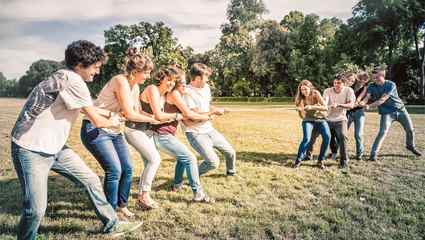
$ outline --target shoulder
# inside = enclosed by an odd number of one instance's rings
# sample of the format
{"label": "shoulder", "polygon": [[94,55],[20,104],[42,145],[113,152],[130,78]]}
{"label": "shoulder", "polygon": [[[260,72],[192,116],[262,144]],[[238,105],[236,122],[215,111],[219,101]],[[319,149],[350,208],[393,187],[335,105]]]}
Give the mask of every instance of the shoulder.
{"label": "shoulder", "polygon": [[332,88],[326,88],[323,93],[324,94],[329,94],[332,90]]}
{"label": "shoulder", "polygon": [[158,96],[160,95],[159,90],[157,86],[153,84],[151,84],[147,86],[144,90],[142,94],[144,95],[148,94],[147,95],[151,96],[156,95],[154,96],[158,95]]}
{"label": "shoulder", "polygon": [[377,87],[376,83],[372,82],[370,83],[366,86],[368,90],[372,90],[376,88]]}
{"label": "shoulder", "polygon": [[396,85],[393,81],[389,80],[385,80],[385,85],[393,87],[394,86],[395,88]]}
{"label": "shoulder", "polygon": [[354,92],[353,88],[349,87],[345,87],[345,91],[350,94],[352,94],[350,93],[354,94]]}
{"label": "shoulder", "polygon": [[82,84],[85,83],[81,76],[73,71],[72,70],[64,69],[60,69],[52,74],[51,77],[52,78],[57,81],[66,81],[68,85]]}
{"label": "shoulder", "polygon": [[194,93],[194,89],[190,88],[192,87],[188,87],[187,86],[185,95],[192,95]]}
{"label": "shoulder", "polygon": [[208,84],[204,86],[203,91],[209,94],[211,94],[211,89],[209,85]]}
{"label": "shoulder", "polygon": [[79,74],[78,74],[71,70],[65,69],[61,69],[52,74],[51,77],[55,83],[61,85],[60,89],[64,90],[67,89],[74,89],[71,91],[88,92],[89,92],[89,90],[86,83]]}
{"label": "shoulder", "polygon": [[109,82],[110,83],[118,85],[128,85],[128,81],[126,77],[122,74],[117,75],[113,76]]}
{"label": "shoulder", "polygon": [[181,98],[182,97],[181,93],[177,90],[174,90],[172,91],[168,94],[167,95],[168,98],[173,99]]}

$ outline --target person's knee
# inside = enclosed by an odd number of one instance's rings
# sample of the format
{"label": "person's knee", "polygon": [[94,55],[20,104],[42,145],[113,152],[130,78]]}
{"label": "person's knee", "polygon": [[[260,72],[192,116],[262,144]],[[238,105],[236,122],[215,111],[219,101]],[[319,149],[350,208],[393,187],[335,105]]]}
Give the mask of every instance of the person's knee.
{"label": "person's knee", "polygon": [[197,160],[196,156],[192,153],[190,153],[188,157],[189,157],[190,162],[193,164],[197,164]]}
{"label": "person's knee", "polygon": [[219,168],[220,162],[219,160],[213,160],[215,161],[211,161],[209,165],[211,169],[215,169]]}
{"label": "person's knee", "polygon": [[94,172],[89,172],[91,173],[87,173],[87,175],[83,178],[81,180],[82,187],[84,187],[94,189],[102,189],[102,184],[99,178]]}
{"label": "person's knee", "polygon": [[206,160],[208,163],[210,169],[216,169],[218,168],[220,164],[220,160],[219,157],[215,154],[210,154]]}
{"label": "person's knee", "polygon": [[154,167],[157,168],[159,168],[161,160],[160,156],[158,155],[159,156],[155,156],[154,159],[153,157],[149,163],[150,164]]}
{"label": "person's knee", "polygon": [[379,130],[378,135],[379,137],[383,137],[383,136],[387,135],[387,134],[389,130],[389,128],[384,128],[386,129],[383,128]]}
{"label": "person's knee", "polygon": [[323,135],[322,137],[322,141],[327,144],[331,143],[330,142],[330,135]]}
{"label": "person's knee", "polygon": [[122,166],[122,174],[128,176],[132,176],[133,170],[134,168],[132,164],[130,163],[128,163]]}
{"label": "person's knee", "polygon": [[107,169],[107,176],[108,180],[119,180],[122,174],[122,169],[120,165],[114,165]]}

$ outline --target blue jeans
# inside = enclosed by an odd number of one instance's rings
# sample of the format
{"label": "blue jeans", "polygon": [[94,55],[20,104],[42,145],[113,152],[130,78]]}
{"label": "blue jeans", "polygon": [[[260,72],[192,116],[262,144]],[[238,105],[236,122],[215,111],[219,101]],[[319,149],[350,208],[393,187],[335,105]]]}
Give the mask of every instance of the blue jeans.
{"label": "blue jeans", "polygon": [[328,149],[330,141],[330,130],[328,125],[326,121],[303,121],[302,124],[303,134],[303,138],[299,146],[297,157],[297,161],[301,161],[305,156],[307,149],[308,149],[312,134],[313,128],[316,128],[319,132],[322,137],[322,142],[320,152],[318,159],[319,161],[323,161],[325,157],[327,149]]}
{"label": "blue jeans", "polygon": [[117,222],[117,217],[115,211],[107,201],[98,177],[73,150],[65,146],[61,151],[54,155],[31,151],[23,148],[12,142],[11,151],[13,163],[22,188],[23,198],[23,208],[17,234],[18,239],[32,240],[36,239],[37,231],[45,212],[47,206],[48,176],[50,169],[64,176],[85,189],[95,209],[97,215],[104,225],[104,232],[110,232]]}
{"label": "blue jeans", "polygon": [[353,122],[354,124],[354,135],[356,143],[356,156],[362,156],[364,152],[363,137],[363,132],[365,121],[365,114],[363,109],[360,109],[353,112],[349,112],[347,115],[348,121],[348,130]]}
{"label": "blue jeans", "polygon": [[154,139],[157,146],[160,150],[163,150],[167,153],[176,158],[177,162],[176,164],[175,173],[174,184],[177,185],[181,184],[183,181],[183,176],[185,169],[187,174],[189,182],[193,192],[195,193],[201,189],[201,185],[199,177],[199,173],[197,164],[197,160],[193,153],[182,143],[175,136],[170,134],[164,135],[155,134]]}
{"label": "blue jeans", "polygon": [[205,160],[199,165],[199,175],[204,174],[213,169],[218,168],[219,164],[219,158],[214,149],[218,149],[221,153],[222,152],[226,160],[227,173],[236,173],[236,152],[230,144],[224,137],[224,136],[215,129],[207,133],[199,133],[187,132],[185,133],[188,140],[191,145]]}
{"label": "blue jeans", "polygon": [[131,186],[133,165],[129,152],[127,144],[122,134],[109,133],[101,129],[94,127],[88,120],[84,120],[82,126],[80,136],[81,134],[81,139],[84,145],[100,164],[105,172],[104,185],[104,190],[108,201],[114,209],[127,206]]}
{"label": "blue jeans", "polygon": [[404,129],[406,134],[406,147],[415,148],[415,141],[414,139],[415,135],[412,121],[406,109],[401,110],[397,111],[387,114],[382,114],[380,121],[380,127],[378,135],[376,137],[372,147],[371,154],[370,153],[371,158],[375,158],[377,155],[381,147],[385,137],[389,130],[391,125],[394,121],[398,121]]}

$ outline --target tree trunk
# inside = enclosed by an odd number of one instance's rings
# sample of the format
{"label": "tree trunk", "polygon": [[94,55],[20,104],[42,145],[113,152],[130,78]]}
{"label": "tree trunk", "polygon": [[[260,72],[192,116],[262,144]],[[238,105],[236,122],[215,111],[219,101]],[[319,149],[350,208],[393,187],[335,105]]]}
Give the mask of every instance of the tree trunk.
{"label": "tree trunk", "polygon": [[[417,85],[419,86],[419,93],[421,97],[421,98],[425,98],[425,87],[424,85],[425,81],[425,77],[424,68],[425,60],[424,55],[425,51],[423,49],[422,54],[421,54],[418,41],[418,26],[413,25],[412,28],[412,32],[415,45],[416,55],[416,59],[418,71],[417,73],[418,75]],[[424,36],[424,44],[425,42],[425,34]]]}
{"label": "tree trunk", "polygon": [[422,59],[421,58],[420,74],[421,72],[420,81],[420,94],[422,99],[424,99],[425,97],[425,33],[423,36]]}

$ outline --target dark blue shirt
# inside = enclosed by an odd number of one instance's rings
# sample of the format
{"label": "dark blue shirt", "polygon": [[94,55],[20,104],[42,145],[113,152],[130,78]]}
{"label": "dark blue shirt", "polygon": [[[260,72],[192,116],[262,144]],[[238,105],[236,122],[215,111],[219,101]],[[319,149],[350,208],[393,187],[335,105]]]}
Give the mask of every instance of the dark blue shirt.
{"label": "dark blue shirt", "polygon": [[368,95],[369,93],[373,102],[378,100],[385,94],[389,95],[389,97],[384,103],[379,106],[378,107],[379,114],[387,114],[404,109],[404,104],[398,95],[396,85],[394,82],[387,80],[386,79],[383,85],[379,85],[375,83],[373,83],[369,84],[367,91]]}

